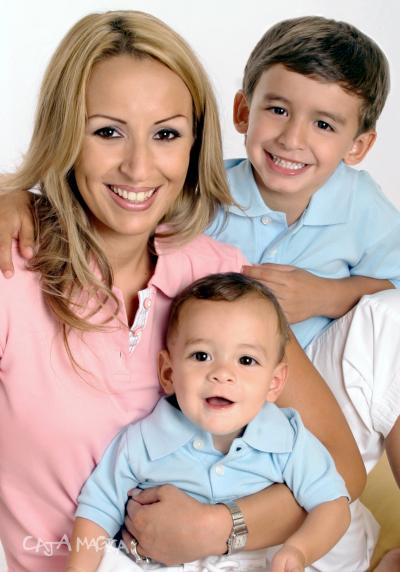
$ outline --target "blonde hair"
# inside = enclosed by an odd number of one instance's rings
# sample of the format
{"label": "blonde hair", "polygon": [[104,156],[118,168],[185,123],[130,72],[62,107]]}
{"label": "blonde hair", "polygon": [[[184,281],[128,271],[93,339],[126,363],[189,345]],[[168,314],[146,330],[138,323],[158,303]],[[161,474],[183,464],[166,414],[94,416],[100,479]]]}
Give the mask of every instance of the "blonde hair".
{"label": "blonde hair", "polygon": [[[100,246],[75,182],[74,167],[82,146],[86,119],[86,90],[95,63],[126,53],[138,58],[153,58],[168,67],[185,82],[193,101],[194,139],[187,176],[181,193],[161,222],[167,224],[168,231],[159,237],[163,240],[186,241],[203,231],[212,219],[218,206],[231,204],[223,166],[220,128],[216,102],[207,76],[196,56],[184,40],[163,22],[148,14],[135,11],[115,11],[101,14],[90,14],[77,22],[64,38],[50,61],[41,88],[34,130],[30,146],[21,168],[15,174],[4,176],[1,187],[6,191],[30,188],[39,183],[42,193],[34,199],[38,244],[38,252],[31,264],[31,269],[40,273],[43,292],[48,304],[66,331],[70,327],[86,331],[95,328],[88,319],[112,298],[118,309],[118,302],[112,291],[112,271]],[[84,290],[98,301],[95,311],[84,316],[74,310],[75,294]],[[93,273],[93,264],[100,270],[100,280]]]}

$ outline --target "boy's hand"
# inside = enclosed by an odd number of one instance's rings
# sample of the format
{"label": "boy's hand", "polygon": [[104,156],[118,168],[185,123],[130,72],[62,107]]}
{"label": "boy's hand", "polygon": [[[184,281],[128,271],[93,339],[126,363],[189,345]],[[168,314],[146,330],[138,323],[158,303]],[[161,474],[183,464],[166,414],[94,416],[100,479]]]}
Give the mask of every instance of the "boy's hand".
{"label": "boy's hand", "polygon": [[30,203],[31,193],[24,191],[18,191],[5,194],[0,194],[0,270],[6,278],[10,278],[14,272],[11,255],[11,245],[12,239],[19,239],[19,252],[24,258],[29,259],[34,255],[34,230],[32,213],[30,209]]}
{"label": "boy's hand", "polygon": [[267,263],[263,264],[250,266],[244,266],[242,270],[244,274],[262,282],[275,294],[284,311],[289,323],[295,323],[317,315],[324,315],[323,308],[327,293],[326,289],[328,281],[302,269],[292,266],[279,264]]}
{"label": "boy's hand", "polygon": [[297,548],[293,546],[288,545],[284,545],[274,556],[272,562],[271,572],[304,572],[305,564],[305,557],[303,553]]}

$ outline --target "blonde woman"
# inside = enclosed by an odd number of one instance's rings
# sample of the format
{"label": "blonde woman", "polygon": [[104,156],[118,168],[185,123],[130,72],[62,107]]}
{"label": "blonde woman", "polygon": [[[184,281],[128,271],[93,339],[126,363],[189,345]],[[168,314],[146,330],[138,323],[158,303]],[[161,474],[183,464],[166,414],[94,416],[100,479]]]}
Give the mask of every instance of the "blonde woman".
{"label": "blonde woman", "polygon": [[[215,209],[232,202],[224,180],[219,126],[215,103],[206,75],[188,45],[161,21],[141,12],[111,12],[86,16],[69,31],[52,58],[43,82],[31,145],[20,170],[1,179],[1,188],[10,193],[39,184],[41,194],[33,197],[38,248],[27,269],[24,259],[14,249],[15,275],[11,281],[0,277],[0,535],[11,571],[54,572],[65,569],[76,501],[80,488],[100,458],[106,445],[121,427],[151,412],[159,396],[155,356],[161,347],[170,301],[185,285],[210,272],[240,270],[245,261],[238,251],[200,234],[213,217]],[[227,540],[234,542],[231,513],[223,505],[202,505],[175,488],[168,486],[146,491],[129,505],[124,540],[135,552],[169,564],[227,552]],[[355,443],[333,397],[293,339],[286,352],[291,376],[278,404],[297,408],[309,429],[329,448],[353,498],[361,492],[365,476]],[[246,548],[253,549],[282,542],[305,516],[286,487],[279,485],[238,502],[249,531]]]}

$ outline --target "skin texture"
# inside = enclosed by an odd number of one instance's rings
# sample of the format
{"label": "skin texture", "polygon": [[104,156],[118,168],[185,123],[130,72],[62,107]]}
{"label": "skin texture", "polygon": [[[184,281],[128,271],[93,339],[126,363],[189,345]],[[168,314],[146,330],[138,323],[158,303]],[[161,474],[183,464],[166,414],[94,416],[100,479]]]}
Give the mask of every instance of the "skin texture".
{"label": "skin texture", "polygon": [[[88,102],[89,115],[106,115],[123,121],[108,120],[95,125],[95,131],[103,128],[102,135],[87,131],[77,167],[77,178],[83,194],[93,212],[94,219],[113,271],[115,284],[123,293],[129,323],[134,315],[137,303],[137,293],[148,281],[153,269],[147,246],[148,239],[159,219],[178,193],[188,165],[192,134],[185,126],[189,124],[187,88],[169,70],[153,61],[122,58],[107,68],[106,63],[99,65],[97,79],[103,78]],[[143,493],[128,505],[124,540],[128,545],[132,534],[138,539],[138,552],[168,564],[194,560],[210,554],[223,554],[232,525],[230,514],[224,506],[205,506],[172,487],[167,485]],[[355,442],[334,398],[297,343],[292,338],[287,351],[290,373],[278,404],[297,408],[309,429],[316,434],[331,452],[352,496],[357,497],[363,488],[365,475]],[[250,531],[247,548],[252,549],[282,542],[297,528],[305,516],[288,489],[280,484],[240,501]],[[10,235],[17,236],[22,216],[24,233],[29,226],[29,199],[25,194],[1,197],[0,210],[6,224],[0,232],[0,259],[9,260]],[[147,210],[130,210],[128,214],[111,196],[110,184],[149,189],[161,187]],[[166,130],[182,130],[181,137],[168,142],[153,137]],[[30,230],[21,241],[23,253],[28,254]],[[180,121],[182,116],[187,118],[182,129]],[[125,107],[127,92],[131,104]],[[18,203],[17,215],[15,209],[15,199]],[[146,90],[137,87],[147,84]],[[91,81],[96,81],[95,70]]]}

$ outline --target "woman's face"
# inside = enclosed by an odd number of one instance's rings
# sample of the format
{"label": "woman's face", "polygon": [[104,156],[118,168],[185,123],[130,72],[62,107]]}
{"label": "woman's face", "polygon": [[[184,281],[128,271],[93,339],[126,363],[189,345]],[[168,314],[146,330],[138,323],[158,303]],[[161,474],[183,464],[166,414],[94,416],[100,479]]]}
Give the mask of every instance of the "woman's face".
{"label": "woman's face", "polygon": [[184,82],[171,70],[157,61],[149,58],[140,59],[127,55],[110,58],[99,63],[94,67],[87,89],[87,118],[85,134],[81,151],[74,169],[76,181],[82,197],[93,216],[95,226],[104,238],[131,237],[147,239],[181,192],[187,173],[193,139],[192,98]]}

